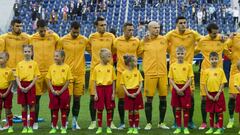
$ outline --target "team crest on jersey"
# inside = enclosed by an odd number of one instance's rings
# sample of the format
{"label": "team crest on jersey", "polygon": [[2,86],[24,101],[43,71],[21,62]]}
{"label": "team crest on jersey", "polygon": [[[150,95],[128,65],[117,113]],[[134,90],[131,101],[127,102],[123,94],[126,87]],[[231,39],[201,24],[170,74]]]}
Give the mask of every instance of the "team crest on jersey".
{"label": "team crest on jersey", "polygon": [[110,72],[109,68],[107,71],[108,72]]}
{"label": "team crest on jersey", "polygon": [[137,74],[134,74],[134,77],[137,77]]}
{"label": "team crest on jersey", "polygon": [[54,73],[57,71],[53,70]]}
{"label": "team crest on jersey", "polygon": [[101,72],[101,70],[98,70],[98,72]]}
{"label": "team crest on jersey", "polygon": [[32,65],[29,65],[30,70],[32,67]]}
{"label": "team crest on jersey", "polygon": [[83,44],[83,41],[79,41],[79,44]]}
{"label": "team crest on jersey", "polygon": [[186,71],[186,68],[184,66],[183,71]]}
{"label": "team crest on jersey", "polygon": [[214,76],[217,76],[217,73],[214,73]]}
{"label": "team crest on jersey", "polygon": [[220,46],[221,44],[222,43],[217,43],[217,46]]}
{"label": "team crest on jersey", "polygon": [[5,75],[8,75],[8,72],[5,72]]}
{"label": "team crest on jersey", "polygon": [[161,45],[164,45],[164,42],[160,42]]}
{"label": "team crest on jersey", "polygon": [[175,70],[176,70],[176,68],[172,69]]}
{"label": "team crest on jersey", "polygon": [[64,68],[63,70],[62,68],[62,72],[65,72]]}

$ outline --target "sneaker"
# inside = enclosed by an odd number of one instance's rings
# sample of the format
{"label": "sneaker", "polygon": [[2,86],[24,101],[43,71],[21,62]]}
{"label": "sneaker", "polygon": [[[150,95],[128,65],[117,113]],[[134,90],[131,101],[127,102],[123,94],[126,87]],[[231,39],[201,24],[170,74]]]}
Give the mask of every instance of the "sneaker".
{"label": "sneaker", "polygon": [[107,134],[111,134],[112,132],[111,128],[109,127],[107,127],[106,132]]}
{"label": "sneaker", "polygon": [[227,125],[227,128],[233,128],[234,122],[234,118],[230,119],[229,120],[229,121]]}
{"label": "sneaker", "polygon": [[96,128],[96,121],[92,121],[88,128],[90,130],[92,130]]}
{"label": "sneaker", "polygon": [[189,122],[188,124],[188,128],[192,129],[196,129],[196,127],[194,123],[193,122]]}
{"label": "sneaker", "polygon": [[149,122],[145,127],[144,129],[147,130],[151,130],[152,126],[151,122],[150,124]]}
{"label": "sneaker", "polygon": [[134,128],[132,133],[134,134],[138,134],[138,128]]}
{"label": "sneaker", "polygon": [[55,134],[57,132],[56,128],[52,128],[49,132],[49,134]]}
{"label": "sneaker", "polygon": [[77,122],[78,121],[73,121],[72,124],[72,130],[81,129]]}
{"label": "sneaker", "polygon": [[33,128],[32,127],[28,127],[27,133],[33,133]]}
{"label": "sneaker", "polygon": [[67,120],[65,128],[68,129],[68,124],[69,124]]}
{"label": "sneaker", "polygon": [[177,134],[181,133],[181,128],[177,127],[179,128],[175,128],[177,129],[173,132],[173,134]]}
{"label": "sneaker", "polygon": [[33,129],[36,130],[38,129],[38,123],[37,122],[33,124]]}
{"label": "sneaker", "polygon": [[102,127],[98,127],[97,132],[96,130],[96,134],[101,134],[102,132]]}
{"label": "sneaker", "polygon": [[222,134],[223,133],[223,129],[222,128],[218,128],[213,134]]}
{"label": "sneaker", "polygon": [[202,130],[207,128],[207,124],[206,123],[202,123],[200,127],[199,126],[199,130]]}
{"label": "sneaker", "polygon": [[133,132],[133,128],[129,128],[127,134],[132,134]]}
{"label": "sneaker", "polygon": [[165,123],[160,123],[162,124],[158,124],[158,128],[166,129],[170,129],[171,128],[167,127]]}
{"label": "sneaker", "polygon": [[117,129],[117,128],[112,121],[110,127],[112,129]]}
{"label": "sneaker", "polygon": [[61,128],[61,134],[67,134],[67,128]]}
{"label": "sneaker", "polygon": [[8,129],[8,133],[13,133],[14,132],[13,127],[9,127]]}
{"label": "sneaker", "polygon": [[177,127],[177,125],[175,121],[171,127],[172,129],[176,129]]}
{"label": "sneaker", "polygon": [[4,130],[3,129],[1,125],[0,126],[0,131]]}
{"label": "sneaker", "polygon": [[187,129],[189,128],[184,128],[184,134],[190,134],[189,130]]}
{"label": "sneaker", "polygon": [[213,128],[210,128],[209,130],[204,133],[206,134],[212,134],[213,132]]}
{"label": "sneaker", "polygon": [[123,130],[125,128],[125,124],[120,124],[120,126],[116,129],[120,130]]}
{"label": "sneaker", "polygon": [[5,130],[9,128],[9,126],[8,122],[3,126],[2,130]]}
{"label": "sneaker", "polygon": [[24,127],[21,133],[27,133],[28,131],[27,127]]}

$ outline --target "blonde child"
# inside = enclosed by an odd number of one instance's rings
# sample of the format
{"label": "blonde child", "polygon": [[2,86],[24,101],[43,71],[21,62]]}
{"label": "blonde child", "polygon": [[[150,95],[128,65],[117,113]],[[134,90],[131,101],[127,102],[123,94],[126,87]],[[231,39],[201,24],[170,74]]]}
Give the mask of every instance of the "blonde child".
{"label": "blonde child", "polygon": [[189,129],[188,131],[189,111],[191,107],[191,91],[190,89],[191,81],[194,75],[193,76],[193,72],[192,65],[187,62],[184,61],[184,59],[186,51],[184,47],[183,46],[179,46],[178,48],[177,46],[176,52],[177,62],[174,63],[170,65],[169,76],[169,81],[172,87],[172,91],[171,104],[173,108],[176,108],[175,119],[176,117],[177,129],[172,133],[177,134],[181,133],[182,126],[181,123],[182,113],[183,111],[184,123],[184,131],[183,129],[184,134],[190,134]]}
{"label": "blonde child", "polygon": [[62,134],[66,134],[67,132],[66,124],[67,120],[67,111],[69,110],[70,102],[70,97],[68,87],[69,83],[73,78],[72,76],[70,67],[66,64],[64,62],[65,54],[63,50],[58,50],[60,51],[55,51],[54,60],[55,60],[55,64],[51,65],[48,72],[46,76],[49,89],[50,89],[49,94],[50,101],[49,102],[49,107],[52,111],[52,128],[49,133],[54,135],[57,131],[58,113],[60,109],[61,112],[61,119],[62,123],[61,132]]}
{"label": "blonde child", "polygon": [[125,110],[126,110],[130,111],[128,113],[129,123],[130,127],[127,133],[129,134],[133,133],[134,134],[138,134],[139,121],[140,117],[139,114],[139,110],[144,108],[143,105],[143,100],[141,91],[142,87],[142,83],[143,79],[141,74],[137,68],[137,59],[135,56],[131,55],[124,55],[124,61],[127,68],[125,71],[123,71],[120,83],[122,86],[125,92],[125,96],[124,101],[125,102],[124,106]]}
{"label": "blonde child", "polygon": [[95,108],[97,111],[98,124],[98,128],[96,132],[96,134],[101,134],[102,132],[102,114],[105,106],[107,113],[107,133],[112,133],[110,126],[112,121],[112,111],[115,106],[114,98],[115,94],[115,83],[116,77],[114,69],[114,67],[110,64],[109,63],[112,57],[110,50],[104,48],[100,50],[100,55],[101,63],[97,65],[94,69],[92,76],[92,80],[94,81],[95,97],[94,96],[95,104]]}
{"label": "blonde child", "polygon": [[12,127],[13,123],[12,121],[13,115],[11,110],[12,106],[12,103],[13,93],[11,92],[12,82],[14,79],[13,73],[11,69],[7,67],[6,68],[6,64],[9,58],[9,54],[6,52],[1,52],[0,55],[0,115],[1,117],[2,107],[4,107],[5,108],[6,116],[8,123],[9,127],[8,129],[8,133],[10,133],[14,132]]}

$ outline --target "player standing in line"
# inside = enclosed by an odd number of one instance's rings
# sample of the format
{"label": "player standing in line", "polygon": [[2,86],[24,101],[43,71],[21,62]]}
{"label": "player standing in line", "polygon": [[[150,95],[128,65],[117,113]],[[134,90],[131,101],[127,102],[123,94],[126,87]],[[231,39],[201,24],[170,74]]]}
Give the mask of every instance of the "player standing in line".
{"label": "player standing in line", "polygon": [[43,95],[47,90],[48,89],[46,79],[46,75],[50,65],[52,65],[54,62],[54,54],[59,37],[56,33],[53,32],[48,30],[46,21],[44,20],[38,20],[37,25],[37,32],[31,36],[30,43],[32,46],[33,44],[34,55],[33,59],[38,63],[40,72],[41,74],[37,81],[36,82],[36,97],[35,114],[36,112],[35,118],[35,122],[33,126],[33,129],[38,129],[38,118],[39,114],[40,102],[41,95]]}
{"label": "player standing in line", "polygon": [[[115,41],[115,36],[112,34],[108,32],[106,32],[106,26],[107,26],[105,18],[100,16],[101,17],[97,17],[96,22],[95,20],[94,25],[96,28],[97,32],[93,33],[89,36],[89,41],[91,53],[91,59],[90,74],[89,87],[90,99],[89,110],[90,108],[91,123],[88,128],[89,129],[95,129],[96,127],[96,111],[94,107],[94,93],[95,95],[92,78],[92,73],[96,65],[100,63],[100,60],[99,53],[102,48],[106,48],[112,51],[113,45],[114,39]],[[111,127],[115,127],[113,123],[111,123]],[[111,64],[112,62],[112,58],[110,62]]]}
{"label": "player standing in line", "polygon": [[124,34],[116,39],[114,42],[114,53],[116,50],[117,58],[117,72],[116,91],[116,95],[117,95],[119,100],[118,103],[118,108],[120,119],[120,125],[118,129],[122,129],[125,128],[124,119],[124,113],[125,115],[124,108],[124,95],[125,97],[124,90],[120,84],[122,72],[127,68],[124,62],[123,56],[126,54],[132,55],[136,57],[141,53],[139,45],[140,45],[140,42],[138,38],[133,37],[134,28],[132,23],[125,23],[123,27],[123,30]]}
{"label": "player standing in line", "polygon": [[167,67],[167,62],[166,53],[167,55],[168,42],[166,38],[160,35],[159,36],[160,28],[160,27],[158,23],[154,21],[153,21],[148,24],[149,35],[149,39],[147,40],[143,40],[140,45],[141,48],[143,52],[142,55],[143,60],[144,82],[144,95],[145,95],[147,99],[145,103],[145,111],[147,122],[147,126],[146,124],[145,130],[150,130],[152,127],[152,103],[156,88],[158,90],[159,100],[159,122],[158,127],[165,129],[169,129],[164,122],[164,120],[166,112],[167,102],[166,97],[168,93],[168,88]]}
{"label": "player standing in line", "polygon": [[81,97],[84,93],[85,87],[85,51],[91,50],[89,48],[89,46],[88,39],[80,34],[80,24],[75,21],[71,23],[70,33],[66,35],[59,40],[59,43],[57,49],[63,49],[66,55],[65,58],[65,63],[69,65],[71,69],[73,76],[73,82],[70,82],[69,86],[70,94],[71,96],[73,93],[72,117],[73,115],[72,122],[72,129],[80,129],[77,122],[78,117],[80,109],[80,101]]}
{"label": "player standing in line", "polygon": [[[17,64],[16,69],[16,79],[18,86],[18,88],[17,92],[18,96],[17,101],[18,99],[18,104],[21,104],[22,106],[22,112],[23,128],[22,133],[33,133],[33,126],[35,119],[35,111],[36,95],[36,91],[35,84],[37,79],[40,75],[40,70],[39,72],[38,64],[34,61],[32,60],[33,56],[33,46],[31,45],[23,45],[23,48],[24,60],[21,61]],[[30,115],[30,122],[28,127],[28,121],[27,117],[28,113],[28,109],[29,107]]]}
{"label": "player standing in line", "polygon": [[[200,34],[195,31],[191,30],[192,29],[187,28],[187,20],[185,17],[181,16],[178,16],[176,20],[176,29],[171,31],[166,34],[166,37],[169,43],[169,48],[168,48],[170,56],[170,65],[175,62],[177,62],[176,52],[176,48],[181,45],[182,45],[185,47],[186,51],[186,56],[184,57],[184,61],[188,62],[191,65],[194,57],[194,49],[196,45],[196,43],[200,40],[201,36]],[[194,107],[194,93],[195,87],[194,78],[193,76],[191,83],[191,106],[190,110],[189,123],[188,127],[192,129],[196,127],[193,121]],[[174,123],[173,128],[176,128],[176,123]],[[173,112],[175,115],[175,110],[173,107]]]}
{"label": "player standing in line", "polygon": [[[201,38],[197,45],[195,49],[196,52],[195,53],[201,52],[203,56],[203,60],[201,65],[200,78],[200,94],[202,98],[201,101],[201,107],[202,119],[202,123],[200,127],[199,126],[200,131],[201,129],[205,129],[207,127],[206,120],[207,116],[206,109],[206,94],[205,92],[203,82],[204,84],[204,73],[203,75],[204,70],[211,67],[211,62],[210,64],[209,58],[210,52],[214,51],[218,53],[219,57],[219,59],[222,59],[222,53],[223,53],[228,56],[232,55],[231,54],[228,49],[226,42],[223,42],[222,37],[222,36],[218,34],[218,27],[216,24],[212,23],[210,23],[207,27],[208,35],[205,36]],[[223,64],[222,60],[219,60],[217,66],[222,68],[222,64]]]}
{"label": "player standing in line", "polygon": [[94,88],[95,92],[94,96],[95,104],[95,108],[97,111],[98,124],[98,128],[96,132],[96,134],[101,134],[102,132],[102,116],[104,108],[106,109],[107,117],[107,134],[113,133],[112,132],[110,127],[112,120],[112,110],[114,109],[115,105],[114,99],[115,97],[115,85],[116,77],[114,67],[110,64],[108,63],[111,61],[112,57],[111,51],[106,48],[102,48],[99,55],[101,60],[100,64],[99,64],[95,67],[92,75],[92,79],[94,82]]}

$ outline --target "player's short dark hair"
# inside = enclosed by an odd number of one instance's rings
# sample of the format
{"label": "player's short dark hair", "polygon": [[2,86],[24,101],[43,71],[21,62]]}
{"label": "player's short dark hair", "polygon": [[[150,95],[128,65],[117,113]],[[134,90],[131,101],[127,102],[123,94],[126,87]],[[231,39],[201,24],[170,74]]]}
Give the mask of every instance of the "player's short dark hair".
{"label": "player's short dark hair", "polygon": [[71,28],[78,29],[80,28],[80,25],[77,21],[73,21],[71,24],[71,27],[69,28],[73,29]]}
{"label": "player's short dark hair", "polygon": [[123,28],[124,29],[128,26],[133,26],[133,24],[129,22],[125,22],[127,23],[124,23]]}
{"label": "player's short dark hair", "polygon": [[132,55],[127,54],[123,56],[124,61],[125,65],[129,65],[130,63],[134,61],[135,56],[133,55]]}
{"label": "player's short dark hair", "polygon": [[44,27],[48,26],[47,25],[46,21],[42,19],[41,19],[37,21],[37,28]]}
{"label": "player's short dark hair", "polygon": [[19,19],[13,19],[11,22],[11,26],[14,26],[15,23],[21,24],[23,22]]}
{"label": "player's short dark hair", "polygon": [[210,34],[212,31],[212,29],[218,30],[220,28],[216,25],[218,24],[212,23],[210,23],[209,25],[208,23],[207,30]]}
{"label": "player's short dark hair", "polygon": [[179,20],[183,19],[188,20],[183,16],[178,16],[176,19],[176,25],[179,21]]}
{"label": "player's short dark hair", "polygon": [[217,57],[218,58],[219,57],[217,52],[214,52],[214,51],[210,53],[209,58],[210,59],[212,57]]}
{"label": "player's short dark hair", "polygon": [[116,29],[114,28],[112,28],[108,31],[111,33],[115,36],[116,36]]}
{"label": "player's short dark hair", "polygon": [[97,26],[99,21],[105,21],[105,18],[103,16],[99,16],[99,18],[98,16],[94,23],[95,26]]}

